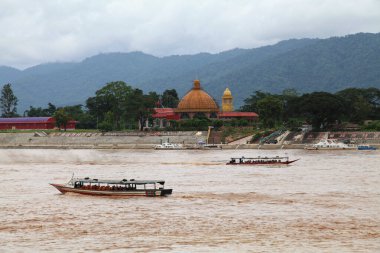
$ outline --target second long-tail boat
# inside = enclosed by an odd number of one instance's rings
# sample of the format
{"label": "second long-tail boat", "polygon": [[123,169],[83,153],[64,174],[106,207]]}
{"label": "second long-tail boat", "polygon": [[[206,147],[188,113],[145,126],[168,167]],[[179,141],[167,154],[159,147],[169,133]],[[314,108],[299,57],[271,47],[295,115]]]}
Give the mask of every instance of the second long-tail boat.
{"label": "second long-tail boat", "polygon": [[289,160],[289,157],[282,157],[278,156],[272,157],[262,157],[258,156],[258,157],[247,158],[243,156],[239,158],[231,158],[227,165],[288,165],[300,159],[293,160]]}

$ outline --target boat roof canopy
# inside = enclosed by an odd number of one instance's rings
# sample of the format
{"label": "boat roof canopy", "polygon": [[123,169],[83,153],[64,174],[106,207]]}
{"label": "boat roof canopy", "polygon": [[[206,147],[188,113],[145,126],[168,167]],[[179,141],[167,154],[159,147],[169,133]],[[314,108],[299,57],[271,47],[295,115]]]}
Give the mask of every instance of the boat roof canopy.
{"label": "boat roof canopy", "polygon": [[278,156],[274,157],[263,157],[257,156],[259,157],[246,157],[230,158],[233,159],[256,159],[265,160],[280,159],[287,159],[290,157],[282,157]]}
{"label": "boat roof canopy", "polygon": [[139,185],[150,184],[154,184],[158,183],[159,184],[164,185],[165,181],[163,180],[136,180],[132,179],[128,180],[127,179],[117,180],[107,180],[99,179],[81,178],[74,178],[73,181],[76,182],[93,183],[97,183],[116,184],[135,184]]}

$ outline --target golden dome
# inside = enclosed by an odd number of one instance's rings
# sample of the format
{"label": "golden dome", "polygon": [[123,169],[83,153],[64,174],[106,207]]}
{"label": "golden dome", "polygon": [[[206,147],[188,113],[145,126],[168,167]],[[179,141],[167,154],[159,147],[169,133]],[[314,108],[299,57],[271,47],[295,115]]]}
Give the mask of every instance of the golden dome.
{"label": "golden dome", "polygon": [[208,93],[201,89],[199,80],[194,80],[194,85],[193,89],[188,92],[181,100],[178,105],[177,109],[174,111],[179,112],[216,112],[220,111],[218,106],[214,100]]}
{"label": "golden dome", "polygon": [[232,98],[232,96],[231,91],[227,88],[226,88],[223,94],[223,98]]}

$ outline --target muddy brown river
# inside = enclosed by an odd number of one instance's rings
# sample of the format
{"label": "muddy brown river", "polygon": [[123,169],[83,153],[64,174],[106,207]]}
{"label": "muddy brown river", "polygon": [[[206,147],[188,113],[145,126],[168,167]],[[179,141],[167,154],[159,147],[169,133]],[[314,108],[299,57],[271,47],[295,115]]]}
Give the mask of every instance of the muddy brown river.
{"label": "muddy brown river", "polygon": [[[0,155],[0,252],[380,252],[380,151],[375,151],[231,150],[190,151],[116,150],[11,150],[2,149]],[[48,183],[63,183],[70,180],[72,173],[79,177],[87,177],[106,179],[165,179],[167,188],[173,188],[173,195],[161,198],[114,198],[87,196],[72,194],[62,195]],[[243,156],[247,157],[285,155],[300,160],[290,166],[225,166],[231,156]]]}

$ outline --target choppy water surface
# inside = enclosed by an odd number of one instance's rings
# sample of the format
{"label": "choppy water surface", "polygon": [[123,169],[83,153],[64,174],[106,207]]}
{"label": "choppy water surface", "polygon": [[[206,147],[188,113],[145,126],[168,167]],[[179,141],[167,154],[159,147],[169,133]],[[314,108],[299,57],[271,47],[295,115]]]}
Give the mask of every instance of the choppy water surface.
{"label": "choppy water surface", "polygon": [[[302,150],[276,151],[252,150],[178,151],[84,150],[0,150],[0,252],[59,251],[82,252],[88,251],[135,252],[309,252],[380,252],[380,151],[306,151]],[[172,196],[163,198],[112,198],[85,196],[72,194],[62,195],[48,183],[68,182],[73,172],[78,176],[89,176],[95,178],[122,179],[166,179],[166,187],[174,189]],[[224,165],[231,156],[284,155],[286,151],[291,158],[302,158],[292,166],[280,167],[228,166]]]}

